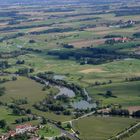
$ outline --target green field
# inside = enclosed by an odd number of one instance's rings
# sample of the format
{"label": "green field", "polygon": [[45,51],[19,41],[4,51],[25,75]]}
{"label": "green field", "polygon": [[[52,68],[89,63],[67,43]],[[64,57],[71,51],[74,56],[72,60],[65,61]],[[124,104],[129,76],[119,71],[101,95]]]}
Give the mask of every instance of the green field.
{"label": "green field", "polygon": [[137,120],[133,119],[126,118],[112,117],[89,117],[87,118],[81,119],[77,121],[74,122],[73,125],[76,131],[77,130],[78,130],[80,134],[80,138],[83,140],[102,140],[107,139],[111,137],[116,135],[116,134],[120,132],[126,128],[127,128]]}
{"label": "green field", "polygon": [[6,88],[6,93],[2,98],[1,96],[0,100],[6,102],[11,102],[13,98],[14,99],[19,99],[26,98],[26,96],[28,101],[29,99],[29,103],[30,105],[46,97],[49,92],[43,92],[42,89],[43,86],[27,78],[23,77],[18,77],[18,80],[13,82],[13,81],[6,83],[2,86],[5,86]]}
{"label": "green field", "polygon": [[56,128],[51,125],[47,124],[49,125],[45,125],[45,127],[40,129],[37,133],[40,135],[38,136],[41,136],[42,138],[42,136],[46,138],[47,137],[55,137],[60,135],[61,134],[59,129]]}
{"label": "green field", "polygon": [[12,114],[11,110],[8,109],[4,107],[0,107],[0,113],[1,111],[0,120],[5,119],[9,125],[9,123],[14,123],[15,119],[22,117],[23,116],[16,116],[12,115]]}
{"label": "green field", "polygon": [[[91,96],[95,99],[97,99],[101,101],[103,105],[114,104],[121,104],[123,106],[139,106],[140,104],[140,92],[139,94],[140,88],[140,82],[126,82],[122,83],[115,83],[108,85],[99,86],[91,88],[88,89],[88,92],[89,90]],[[114,96],[115,94],[116,98],[110,97],[111,98],[106,98],[99,94],[105,94],[107,90],[111,90]]]}

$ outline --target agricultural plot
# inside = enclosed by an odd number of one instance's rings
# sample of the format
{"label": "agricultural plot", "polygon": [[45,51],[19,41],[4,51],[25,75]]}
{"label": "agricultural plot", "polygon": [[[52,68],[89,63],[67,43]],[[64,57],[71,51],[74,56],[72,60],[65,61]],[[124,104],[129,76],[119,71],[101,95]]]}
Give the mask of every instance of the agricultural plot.
{"label": "agricultural plot", "polygon": [[[139,96],[140,96],[139,92],[140,82],[132,82],[128,83],[127,82],[123,83],[116,83],[108,85],[101,86],[92,88],[89,88],[89,92],[91,93],[90,95],[94,98],[95,98],[102,102],[103,105],[114,104],[121,104],[123,106],[139,106],[140,100]],[[105,97],[105,95],[108,90],[110,90],[114,96],[115,97]]]}
{"label": "agricultural plot", "polygon": [[83,140],[102,140],[107,139],[111,137],[116,135],[118,133],[122,131],[126,128],[127,128],[132,124],[136,122],[136,120],[134,119],[125,118],[113,117],[89,117],[87,118],[78,120],[73,123],[74,128],[79,131],[80,135],[80,138]]}

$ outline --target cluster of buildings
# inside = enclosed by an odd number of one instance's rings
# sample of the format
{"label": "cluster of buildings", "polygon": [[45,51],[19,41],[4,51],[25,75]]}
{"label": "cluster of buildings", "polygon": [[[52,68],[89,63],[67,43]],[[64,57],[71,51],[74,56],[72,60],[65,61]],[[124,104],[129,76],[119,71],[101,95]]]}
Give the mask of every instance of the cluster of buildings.
{"label": "cluster of buildings", "polygon": [[119,42],[123,43],[126,42],[131,41],[131,39],[126,37],[116,37],[118,38],[113,38],[114,42]]}
{"label": "cluster of buildings", "polygon": [[123,43],[131,41],[133,39],[126,37],[114,37],[116,38],[111,38],[106,40],[105,43],[108,44],[121,43]]}
{"label": "cluster of buildings", "polygon": [[[16,126],[16,129],[8,132],[7,134],[1,136],[0,139],[1,140],[8,140],[9,137],[13,137],[17,135],[26,133],[27,132],[36,132],[37,128],[38,127],[35,127],[30,124],[22,124],[24,125],[20,125]],[[36,139],[34,140],[38,140],[40,139]]]}

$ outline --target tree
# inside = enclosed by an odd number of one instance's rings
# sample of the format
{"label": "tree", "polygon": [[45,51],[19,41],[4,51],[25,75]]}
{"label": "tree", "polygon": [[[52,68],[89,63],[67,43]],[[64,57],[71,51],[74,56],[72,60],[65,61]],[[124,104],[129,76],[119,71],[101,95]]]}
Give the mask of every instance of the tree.
{"label": "tree", "polygon": [[0,96],[4,95],[5,93],[5,89],[6,91],[5,87],[0,87]]}
{"label": "tree", "polygon": [[140,110],[139,110],[135,112],[133,112],[133,116],[138,117],[140,117]]}
{"label": "tree", "polygon": [[17,77],[13,76],[12,79],[12,81],[16,81],[17,79]]}
{"label": "tree", "polygon": [[47,121],[45,117],[42,117],[41,125],[42,124],[47,124]]}
{"label": "tree", "polygon": [[31,109],[27,109],[26,112],[27,114],[31,114]]}
{"label": "tree", "polygon": [[59,125],[60,127],[62,124],[60,121],[56,123]]}
{"label": "tree", "polygon": [[111,90],[107,90],[106,92],[106,96],[112,97],[113,95],[112,91]]}
{"label": "tree", "polygon": [[0,128],[5,128],[6,126],[6,121],[4,120],[0,120]]}
{"label": "tree", "polygon": [[68,123],[67,126],[68,129],[71,129],[72,127],[70,123]]}

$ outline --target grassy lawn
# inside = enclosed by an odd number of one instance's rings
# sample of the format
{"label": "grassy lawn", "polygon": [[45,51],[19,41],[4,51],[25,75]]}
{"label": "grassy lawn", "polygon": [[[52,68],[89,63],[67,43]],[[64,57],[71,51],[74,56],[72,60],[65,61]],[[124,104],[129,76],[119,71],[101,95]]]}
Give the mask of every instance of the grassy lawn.
{"label": "grassy lawn", "polygon": [[114,136],[119,132],[123,130],[128,127],[136,121],[135,119],[124,118],[114,117],[92,117],[94,116],[78,120],[73,123],[74,128],[80,132],[80,138],[83,140],[103,140],[107,139],[112,136]]}
{"label": "grassy lawn", "polygon": [[61,131],[51,125],[47,124],[44,128],[42,128],[39,130],[38,130],[37,134],[38,132],[39,136],[48,137],[53,137],[57,136],[61,134],[60,132]]}

